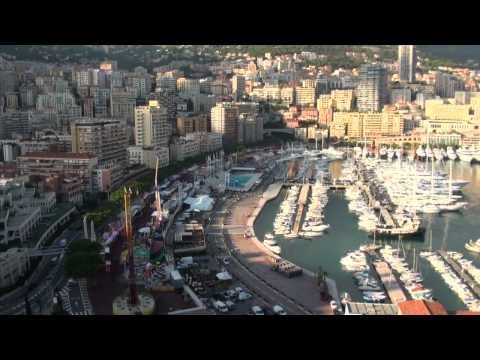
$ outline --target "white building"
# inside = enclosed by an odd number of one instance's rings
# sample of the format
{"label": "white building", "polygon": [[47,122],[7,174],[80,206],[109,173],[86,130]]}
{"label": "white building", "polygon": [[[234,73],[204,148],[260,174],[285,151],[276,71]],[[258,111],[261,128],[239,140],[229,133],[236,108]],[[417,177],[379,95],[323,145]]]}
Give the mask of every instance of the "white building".
{"label": "white building", "polygon": [[148,106],[137,106],[135,109],[135,142],[137,146],[148,147],[164,147],[168,145],[170,133],[170,128],[168,122],[168,109],[160,106],[158,101],[150,100]]}

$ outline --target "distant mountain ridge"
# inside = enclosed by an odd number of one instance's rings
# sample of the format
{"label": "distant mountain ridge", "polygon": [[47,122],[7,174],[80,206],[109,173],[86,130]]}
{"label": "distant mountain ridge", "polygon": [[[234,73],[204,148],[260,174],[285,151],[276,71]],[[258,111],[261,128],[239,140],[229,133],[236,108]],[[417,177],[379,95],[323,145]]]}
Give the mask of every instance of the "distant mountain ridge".
{"label": "distant mountain ridge", "polygon": [[[274,54],[289,52],[311,51],[327,55],[331,59],[343,61],[345,51],[366,51],[371,57],[372,52],[379,53],[382,59],[393,62],[396,58],[396,45],[377,45],[373,46],[361,45],[276,45],[195,45],[191,46],[131,45],[110,45],[106,46],[98,45],[0,45],[0,54],[14,55],[17,60],[29,60],[65,63],[66,62],[96,62],[108,58],[119,61],[119,66],[126,68],[132,68],[136,66],[146,66],[151,67],[167,63],[178,58],[183,59],[189,58],[194,61],[199,61],[206,53],[210,53],[210,59],[214,58],[217,51],[223,54],[227,52],[248,52],[256,56],[261,56],[267,52]],[[418,45],[419,56],[442,60],[459,65],[470,63],[475,64],[480,63],[480,45]],[[155,60],[160,56],[162,58],[160,62]],[[202,56],[197,55],[202,52]]]}
{"label": "distant mountain ridge", "polygon": [[419,51],[427,56],[435,58],[441,58],[463,63],[467,62],[468,60],[472,60],[477,63],[480,62],[480,45],[418,45]]}

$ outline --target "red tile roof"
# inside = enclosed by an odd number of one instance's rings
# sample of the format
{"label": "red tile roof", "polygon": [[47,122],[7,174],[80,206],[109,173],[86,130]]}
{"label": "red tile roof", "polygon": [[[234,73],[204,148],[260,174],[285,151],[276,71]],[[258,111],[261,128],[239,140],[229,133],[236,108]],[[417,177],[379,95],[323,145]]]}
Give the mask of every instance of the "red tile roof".
{"label": "red tile roof", "polygon": [[446,309],[439,303],[435,301],[415,300],[411,300],[398,303],[399,313],[402,315],[448,315]]}

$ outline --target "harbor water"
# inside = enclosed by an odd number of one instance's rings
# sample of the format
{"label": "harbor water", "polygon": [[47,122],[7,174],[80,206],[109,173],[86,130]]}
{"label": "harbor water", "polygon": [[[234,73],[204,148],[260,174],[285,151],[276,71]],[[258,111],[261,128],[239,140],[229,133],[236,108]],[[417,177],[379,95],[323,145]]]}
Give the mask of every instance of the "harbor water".
{"label": "harbor water", "polygon": [[[352,296],[353,300],[362,301],[361,293],[356,288],[352,274],[343,270],[340,261],[347,251],[358,249],[360,245],[373,241],[366,232],[359,229],[357,217],[348,211],[348,203],[342,191],[335,192],[329,191],[329,201],[325,209],[325,223],[330,224],[330,229],[322,237],[310,239],[294,239],[277,236],[276,240],[282,249],[282,257],[314,272],[318,271],[320,267],[330,275],[337,283],[338,290],[342,293],[346,291]],[[480,256],[469,252],[464,248],[464,244],[471,239],[476,239],[480,237],[480,165],[455,162],[453,166],[453,179],[465,179],[470,182],[464,189],[465,200],[469,203],[468,207],[461,212],[436,215],[424,215],[423,222],[426,229],[424,238],[412,240],[405,239],[401,241],[376,239],[378,243],[388,243],[403,250],[410,265],[413,263],[413,249],[416,248],[416,253],[431,246],[433,250],[445,249],[449,251],[457,251],[463,253],[467,259],[472,260],[475,266],[480,267]],[[433,289],[433,297],[441,302],[450,311],[466,308],[459,298],[444,282],[440,275],[436,273],[424,259],[419,258],[419,268],[424,278],[424,286]],[[284,189],[277,198],[266,205],[255,223],[255,231],[259,240],[263,239],[265,233],[273,232],[273,223],[281,202],[286,194]],[[330,162],[330,170],[332,177],[337,178],[341,175],[342,161]],[[436,166],[438,170],[450,171],[448,163]]]}

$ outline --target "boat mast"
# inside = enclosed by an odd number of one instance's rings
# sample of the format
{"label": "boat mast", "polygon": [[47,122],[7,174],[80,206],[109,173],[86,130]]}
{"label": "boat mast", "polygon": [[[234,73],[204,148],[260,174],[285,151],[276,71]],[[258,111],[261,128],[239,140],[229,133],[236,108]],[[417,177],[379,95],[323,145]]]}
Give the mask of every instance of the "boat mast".
{"label": "boat mast", "polygon": [[432,252],[433,248],[433,235],[431,227],[430,229],[430,252]]}
{"label": "boat mast", "polygon": [[452,174],[453,176],[452,171],[452,161],[449,161],[450,167],[449,165],[450,170],[449,179],[449,201],[451,201],[452,195]]}
{"label": "boat mast", "polygon": [[432,156],[431,166],[432,164],[431,179],[431,196],[433,199],[434,187],[434,163],[433,158]]}

